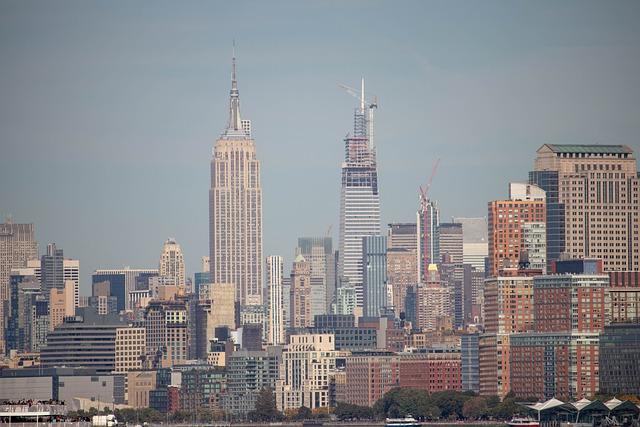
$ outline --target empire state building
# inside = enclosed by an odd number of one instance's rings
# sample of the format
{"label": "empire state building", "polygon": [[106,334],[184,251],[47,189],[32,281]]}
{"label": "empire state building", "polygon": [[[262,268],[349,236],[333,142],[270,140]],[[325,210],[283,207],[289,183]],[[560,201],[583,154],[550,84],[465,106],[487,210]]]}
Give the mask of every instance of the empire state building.
{"label": "empire state building", "polygon": [[262,305],[262,262],[263,257],[262,234],[262,195],[260,177],[260,163],[256,155],[255,143],[251,136],[251,128],[249,120],[241,120],[239,95],[236,76],[235,54],[232,60],[232,82],[230,96],[229,118],[227,127],[216,142],[211,163],[211,185],[209,195],[210,217],[210,281],[215,284],[231,283],[235,285],[235,299],[242,305]]}

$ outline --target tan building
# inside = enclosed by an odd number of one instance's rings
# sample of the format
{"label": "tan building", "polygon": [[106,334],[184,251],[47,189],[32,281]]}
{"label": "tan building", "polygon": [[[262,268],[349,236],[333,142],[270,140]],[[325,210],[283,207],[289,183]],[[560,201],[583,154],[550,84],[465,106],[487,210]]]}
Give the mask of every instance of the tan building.
{"label": "tan building", "polygon": [[165,241],[161,255],[159,265],[159,276],[173,279],[173,284],[176,285],[183,293],[185,288],[185,268],[184,259],[180,245],[174,239],[170,238]]}
{"label": "tan building", "polygon": [[305,334],[303,335],[291,335],[289,344],[285,346],[282,363],[280,365],[280,378],[276,383],[275,397],[278,410],[283,411],[298,410],[302,405],[313,410],[329,406],[330,400],[330,386],[332,378],[336,371],[336,357],[350,354],[335,350],[334,334]]}
{"label": "tan building", "polygon": [[115,354],[115,373],[127,372],[137,370],[144,368],[143,361],[146,349],[146,329],[142,327],[125,327],[116,329]]}
{"label": "tan building", "polygon": [[214,336],[215,328],[221,326],[229,326],[230,329],[235,329],[237,325],[235,323],[236,318],[235,313],[235,298],[236,288],[234,284],[228,283],[213,283],[209,288],[209,293],[212,304],[212,308],[207,324],[207,336],[210,338]]}
{"label": "tan building", "polygon": [[210,280],[215,283],[233,283],[236,287],[235,299],[242,305],[262,305],[263,265],[262,222],[262,195],[260,177],[260,163],[257,158],[255,143],[251,136],[250,122],[241,120],[239,95],[237,84],[234,56],[230,98],[229,119],[227,128],[216,142],[211,163],[210,212]]}
{"label": "tan building", "polygon": [[[510,196],[508,200],[500,200],[489,202],[488,207],[489,270],[489,276],[498,276],[500,271],[504,268],[517,268],[521,259],[521,254],[528,250],[523,239],[523,228],[529,223],[538,223],[546,221],[546,204],[545,200],[546,194],[541,188],[530,184],[510,183],[509,190]],[[536,240],[531,243],[540,246],[540,242]]]}
{"label": "tan building", "polygon": [[530,180],[549,191],[550,214],[547,224],[549,262],[562,257],[570,258],[602,258],[604,271],[636,271],[640,269],[640,227],[640,181],[635,157],[631,148],[625,145],[561,145],[545,144],[537,150],[534,171],[530,173]]}
{"label": "tan building", "polygon": [[[57,326],[63,323],[65,317],[75,315],[75,306],[76,284],[70,280],[65,280],[65,289],[58,289],[54,288],[50,290],[49,314],[50,318],[49,323],[49,329],[52,330]],[[107,313],[98,313],[102,315]]]}
{"label": "tan building", "polygon": [[138,371],[134,372],[129,372],[127,376],[128,394],[128,405],[136,409],[149,407],[149,392],[156,388],[156,371]]}
{"label": "tan building", "polygon": [[416,297],[416,321],[418,329],[425,331],[433,331],[437,330],[439,325],[451,325],[452,309],[451,300],[451,292],[450,288],[442,286],[436,264],[429,264],[426,283],[422,283],[417,286]]}
{"label": "tan building", "polygon": [[387,282],[392,297],[391,303],[397,316],[402,312],[406,312],[405,301],[408,286],[415,286],[418,282],[418,271],[417,254],[415,249],[401,249],[389,248],[387,251]]}
{"label": "tan building", "polygon": [[310,265],[302,255],[298,255],[294,261],[291,273],[290,303],[291,317],[291,327],[296,328],[310,327],[313,326],[313,319],[311,315],[311,286]]}

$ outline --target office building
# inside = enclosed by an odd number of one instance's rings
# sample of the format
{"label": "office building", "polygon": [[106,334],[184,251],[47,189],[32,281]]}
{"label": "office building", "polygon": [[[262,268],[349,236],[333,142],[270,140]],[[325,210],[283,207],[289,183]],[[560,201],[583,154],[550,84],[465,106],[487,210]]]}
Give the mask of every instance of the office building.
{"label": "office building", "polygon": [[522,225],[521,232],[522,233],[521,238],[522,243],[521,250],[520,262],[524,262],[527,268],[539,270],[543,272],[547,272],[546,255],[546,223],[542,222],[527,222]]}
{"label": "office building", "polygon": [[415,250],[411,250],[399,248],[387,248],[387,285],[390,290],[391,298],[387,305],[394,307],[393,308],[398,318],[402,312],[406,312],[405,301],[408,286],[415,286],[418,282],[418,271],[417,254]]}
{"label": "office building", "polygon": [[128,327],[120,327],[116,329],[115,348],[115,367],[114,372],[120,373],[139,370],[145,368],[146,342],[146,329],[143,327],[126,326]]}
{"label": "office building", "polygon": [[452,222],[462,224],[463,232],[463,263],[472,265],[478,271],[484,272],[485,263],[485,259],[488,255],[488,226],[486,217],[471,218],[459,217],[454,217]]}
{"label": "office building", "polygon": [[[133,308],[129,296],[133,291],[148,289],[148,278],[157,276],[159,272],[158,269],[134,269],[127,267],[121,269],[97,269],[92,275],[92,284],[108,281],[110,284],[110,289],[109,296],[116,296],[119,311],[124,309],[129,310]],[[145,289],[138,289],[136,283],[146,283]]]}
{"label": "office building", "polygon": [[489,262],[489,276],[498,276],[501,269],[506,268],[517,268],[521,259],[521,252],[524,252],[522,230],[527,223],[534,223],[546,222],[545,197],[545,191],[534,185],[515,183],[511,183],[509,187],[509,199],[489,202],[488,206]]}
{"label": "office building", "polygon": [[93,308],[78,308],[74,317],[65,318],[63,323],[50,332],[47,338],[46,344],[41,350],[41,366],[45,368],[58,366],[94,368],[99,374],[107,374],[115,370],[115,351],[116,329],[126,325],[120,317],[113,315],[100,316]]}
{"label": "office building", "polygon": [[180,245],[173,238],[169,238],[164,242],[159,264],[159,276],[171,279],[174,285],[178,286],[184,294],[186,282],[185,276],[185,268],[184,259]]}
{"label": "office building", "polygon": [[436,264],[430,264],[425,282],[418,284],[416,294],[416,323],[417,329],[424,331],[433,331],[438,330],[440,325],[451,324],[452,312],[452,305],[451,290],[443,286],[440,280],[440,276]]}
{"label": "office building", "polygon": [[0,224],[0,301],[5,301],[9,299],[9,277],[12,269],[28,267],[26,264],[28,260],[37,258],[38,254],[37,242],[35,240],[34,224],[15,224],[8,218],[4,223]]}
{"label": "office building", "polygon": [[640,367],[638,362],[640,358],[640,324],[614,324],[604,327],[604,332],[600,335],[599,348],[599,389],[601,393],[618,395],[622,394],[629,395],[640,395]]}
{"label": "office building", "polygon": [[229,118],[227,127],[216,142],[211,163],[211,185],[209,194],[210,246],[210,261],[211,283],[233,283],[236,287],[236,299],[242,305],[262,305],[263,267],[262,216],[262,193],[260,177],[260,163],[257,157],[255,144],[251,135],[243,125],[240,115],[240,103],[236,75],[235,55],[232,61],[232,85],[230,95]]}
{"label": "office building", "polygon": [[440,242],[439,235],[440,216],[436,201],[421,198],[420,203],[420,207],[417,213],[418,256],[420,282],[424,282],[427,278],[430,264],[437,264],[441,262],[439,242]]}
{"label": "office building", "polygon": [[267,281],[268,303],[267,326],[267,343],[271,345],[281,345],[285,343],[285,329],[283,295],[283,257],[279,256],[269,256],[267,259]]}
{"label": "office building", "polygon": [[463,264],[463,226],[459,223],[451,222],[453,223],[440,223],[439,228],[439,247],[440,257],[438,263],[444,262],[445,257],[447,257],[447,262],[453,264]]}
{"label": "office building", "polygon": [[547,258],[549,262],[563,258],[597,258],[603,260],[604,271],[640,271],[640,230],[637,225],[640,220],[640,181],[635,157],[631,148],[625,145],[568,145],[546,144],[538,149],[533,171],[529,175],[529,180],[545,190],[548,208],[547,225]]}
{"label": "office building", "polygon": [[36,277],[33,269],[28,268],[12,269],[10,276],[10,314],[7,320],[7,326],[2,337],[6,344],[7,353],[12,349],[22,353],[27,352],[38,352],[46,340],[46,335],[49,331],[49,315],[48,304],[40,289],[40,282]]}
{"label": "office building", "polygon": [[363,78],[360,106],[354,110],[354,133],[345,138],[345,157],[342,167],[340,210],[338,277],[341,287],[349,286],[355,289],[356,295],[357,307],[363,307],[363,277],[362,238],[371,235],[380,235],[380,201],[379,196],[376,151],[373,139],[373,124],[372,117],[374,105],[367,107],[365,103],[364,82]]}
{"label": "office building", "polygon": [[311,300],[310,265],[302,255],[298,255],[294,261],[291,273],[290,307],[291,311],[291,328],[298,328],[311,327],[313,324],[313,319],[311,313]]}
{"label": "office building", "polygon": [[479,334],[475,333],[461,335],[461,374],[462,390],[467,391],[471,390],[475,393],[479,393],[480,389],[479,378]]}
{"label": "office building", "polygon": [[180,399],[180,405],[183,410],[197,414],[198,411],[207,410],[221,410],[221,397],[226,390],[227,378],[225,371],[223,368],[206,365],[185,365],[177,368],[182,373]]}
{"label": "office building", "polygon": [[[298,246],[297,251],[310,263],[310,267],[312,287],[312,314],[325,314],[330,310],[331,304],[335,298],[336,280],[336,275],[335,266],[336,262],[331,237],[300,237],[298,240]],[[324,301],[321,299],[324,295]]]}
{"label": "office building", "polygon": [[75,305],[76,283],[70,280],[66,280],[63,289],[54,288],[50,290],[49,305],[49,316],[50,314],[49,327],[52,330],[59,325],[63,323],[64,318],[70,316],[74,316],[76,304]]}
{"label": "office building", "polygon": [[363,250],[363,268],[364,316],[379,317],[388,306],[387,291],[387,236],[367,236],[363,238],[362,246]]}
{"label": "office building", "polygon": [[417,223],[389,223],[387,235],[388,249],[397,249],[417,252],[417,245],[418,241],[417,232]]}
{"label": "office building", "polygon": [[640,271],[630,272],[627,271],[621,272],[608,272],[610,285],[609,291],[610,297],[610,314],[612,323],[640,323]]}
{"label": "office building", "polygon": [[185,363],[189,359],[188,355],[191,336],[189,328],[187,302],[183,299],[169,301],[155,300],[150,302],[144,311],[144,326],[146,330],[146,353],[151,360],[151,368],[169,367],[173,365]]}

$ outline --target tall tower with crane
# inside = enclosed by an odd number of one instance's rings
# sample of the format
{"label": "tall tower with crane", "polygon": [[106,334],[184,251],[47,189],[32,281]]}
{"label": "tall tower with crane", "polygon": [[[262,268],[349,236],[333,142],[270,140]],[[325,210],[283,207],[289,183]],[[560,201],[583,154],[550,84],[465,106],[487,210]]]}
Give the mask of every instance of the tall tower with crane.
{"label": "tall tower with crane", "polygon": [[[344,141],[345,147],[345,156],[342,167],[338,269],[339,287],[354,289],[356,298],[356,310],[363,307],[363,264],[362,241],[365,236],[380,235],[380,208],[376,154],[373,138],[373,110],[377,108],[377,100],[367,100],[364,89],[364,79],[362,79],[360,94],[350,87],[339,85],[360,101],[354,113],[354,130],[352,135],[347,135]],[[352,306],[352,304],[336,304],[341,307]],[[342,292],[346,295],[350,292]]]}
{"label": "tall tower with crane", "polygon": [[424,187],[419,186],[419,208],[417,212],[417,224],[418,272],[418,276],[423,283],[426,280],[429,264],[435,264],[440,263],[439,236],[439,210],[435,201],[429,199],[428,194],[440,162],[439,158],[434,165],[431,174],[427,183]]}

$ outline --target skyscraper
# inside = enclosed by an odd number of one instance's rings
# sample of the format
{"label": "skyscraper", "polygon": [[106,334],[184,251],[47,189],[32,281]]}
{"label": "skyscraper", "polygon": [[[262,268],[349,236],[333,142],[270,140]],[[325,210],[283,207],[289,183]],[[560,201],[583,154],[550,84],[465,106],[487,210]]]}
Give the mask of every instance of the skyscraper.
{"label": "skyscraper", "polygon": [[489,241],[489,276],[497,276],[502,268],[517,268],[523,256],[528,250],[528,244],[534,250],[542,243],[539,232],[535,238],[529,231],[534,230],[528,226],[527,231],[528,241],[523,240],[523,228],[530,223],[544,223],[546,219],[545,200],[545,191],[536,186],[531,184],[511,183],[509,188],[510,196],[509,200],[501,200],[489,202],[488,207]]}
{"label": "skyscraper", "polygon": [[447,262],[451,264],[458,264],[463,263],[463,226],[459,223],[451,222],[453,223],[441,223],[439,226],[439,250],[441,259],[437,262],[444,262],[443,259],[447,255]]}
{"label": "skyscraper", "polygon": [[[9,285],[11,269],[20,268],[26,267],[26,262],[30,259],[36,258],[38,254],[37,245],[34,235],[34,224],[15,224],[9,219],[4,223],[0,224],[0,331],[4,331],[5,327],[5,319],[9,314],[10,285]],[[0,334],[0,355],[4,350],[4,334]]]}
{"label": "skyscraper", "polygon": [[159,275],[163,277],[173,279],[173,284],[182,289],[185,287],[185,269],[184,258],[181,250],[181,246],[177,243],[175,239],[169,238],[164,243],[159,265]]}
{"label": "skyscraper", "polygon": [[374,317],[381,316],[383,309],[388,307],[387,288],[387,236],[367,236],[363,238],[363,247],[364,281],[363,285],[364,295],[364,315]]}
{"label": "skyscraper", "polygon": [[484,272],[485,266],[485,259],[488,255],[487,217],[474,218],[454,217],[453,222],[462,224],[463,230],[463,263],[470,264],[478,271]]}
{"label": "skyscraper", "polygon": [[281,345],[285,343],[284,326],[283,285],[283,258],[280,256],[269,256],[267,259],[267,277],[268,299],[267,343],[271,345]]}
{"label": "skyscraper", "polygon": [[341,195],[338,276],[341,287],[349,286],[355,288],[357,303],[358,308],[363,306],[363,278],[362,237],[380,234],[380,207],[376,155],[376,151],[372,139],[372,113],[375,104],[365,106],[364,78],[362,84],[360,103],[354,114],[354,133],[345,137],[345,159],[342,165],[342,180]]}
{"label": "skyscraper", "polygon": [[530,181],[546,190],[547,214],[547,260],[549,264],[563,256],[569,258],[602,258],[604,271],[640,270],[640,248],[638,223],[640,219],[640,180],[635,157],[630,147],[623,145],[564,145],[546,144],[538,149],[534,169],[529,176]]}
{"label": "skyscraper", "polygon": [[[312,311],[312,316],[327,313],[334,299],[336,286],[335,263],[335,254],[332,247],[332,237],[300,237],[298,240],[298,246],[297,250],[310,264],[312,284],[312,296],[313,300]],[[319,300],[324,296],[324,301]]]}
{"label": "skyscraper", "polygon": [[418,253],[419,280],[423,282],[427,280],[429,265],[441,262],[439,244],[439,210],[435,201],[421,198],[420,205],[417,215]]}
{"label": "skyscraper", "polygon": [[211,186],[209,194],[210,210],[210,279],[212,283],[233,283],[236,287],[236,299],[243,305],[262,305],[262,293],[263,250],[262,241],[262,195],[260,177],[260,163],[256,155],[256,150],[248,121],[243,121],[240,116],[239,92],[237,87],[235,54],[232,60],[232,84],[230,96],[229,118],[227,127],[215,144],[211,166]]}
{"label": "skyscraper", "polygon": [[294,261],[291,273],[290,308],[291,311],[290,320],[292,328],[301,328],[313,326],[313,319],[311,316],[311,286],[310,265],[302,255],[298,255]]}

